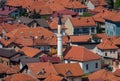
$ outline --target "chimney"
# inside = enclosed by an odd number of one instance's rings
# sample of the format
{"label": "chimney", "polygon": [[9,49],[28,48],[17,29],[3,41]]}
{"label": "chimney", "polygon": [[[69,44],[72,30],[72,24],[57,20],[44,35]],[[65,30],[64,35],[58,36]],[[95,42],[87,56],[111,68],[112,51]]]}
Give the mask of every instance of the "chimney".
{"label": "chimney", "polygon": [[61,18],[59,13],[58,15],[58,29],[57,40],[58,38],[57,43],[57,54],[59,58],[60,56],[60,58],[62,62],[62,57],[63,59],[62,54],[62,35],[61,31],[62,23]]}
{"label": "chimney", "polygon": [[2,7],[2,11],[6,10],[4,9],[6,8]]}

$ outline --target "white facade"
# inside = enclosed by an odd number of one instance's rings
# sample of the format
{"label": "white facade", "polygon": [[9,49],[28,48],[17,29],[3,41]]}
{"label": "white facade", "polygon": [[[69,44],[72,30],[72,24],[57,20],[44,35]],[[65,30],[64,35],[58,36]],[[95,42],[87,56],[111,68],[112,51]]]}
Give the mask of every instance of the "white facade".
{"label": "white facade", "polygon": [[102,50],[98,48],[97,47],[97,52],[96,53],[103,57],[115,58],[116,60],[118,57],[118,50],[117,49],[113,50]]}
{"label": "white facade", "polygon": [[87,5],[88,9],[95,9],[95,7],[92,3],[91,1],[88,1]]}
{"label": "white facade", "polygon": [[[90,73],[98,70],[101,69],[101,60],[93,60],[91,61],[82,62],[76,61],[70,61],[70,63],[74,63],[79,62],[80,67],[81,67],[85,74],[86,73]],[[65,60],[65,63],[68,63],[68,60]]]}

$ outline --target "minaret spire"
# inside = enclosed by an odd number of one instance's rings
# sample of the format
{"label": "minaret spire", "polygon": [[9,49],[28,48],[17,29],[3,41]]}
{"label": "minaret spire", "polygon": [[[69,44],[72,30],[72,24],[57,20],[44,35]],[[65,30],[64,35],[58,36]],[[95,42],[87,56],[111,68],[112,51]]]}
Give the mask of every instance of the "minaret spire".
{"label": "minaret spire", "polygon": [[61,61],[63,57],[62,52],[62,35],[61,30],[62,32],[61,28],[62,30],[62,23],[60,14],[58,14],[58,29],[57,40],[58,38],[57,43],[57,53],[58,57],[60,57]]}

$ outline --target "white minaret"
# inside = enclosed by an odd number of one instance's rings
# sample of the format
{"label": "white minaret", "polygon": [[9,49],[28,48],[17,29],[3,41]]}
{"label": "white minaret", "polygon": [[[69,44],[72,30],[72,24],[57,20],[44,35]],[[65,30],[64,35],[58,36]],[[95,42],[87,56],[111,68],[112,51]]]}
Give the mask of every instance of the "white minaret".
{"label": "white minaret", "polygon": [[58,58],[59,56],[62,61],[62,35],[61,31],[62,27],[62,23],[60,15],[58,13],[58,28],[57,41],[57,50]]}

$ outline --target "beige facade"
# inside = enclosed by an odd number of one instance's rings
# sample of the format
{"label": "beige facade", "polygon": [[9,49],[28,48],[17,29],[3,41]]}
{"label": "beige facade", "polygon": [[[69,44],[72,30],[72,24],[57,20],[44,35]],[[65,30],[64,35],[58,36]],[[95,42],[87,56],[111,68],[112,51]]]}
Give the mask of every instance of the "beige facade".
{"label": "beige facade", "polygon": [[66,34],[69,35],[73,35],[74,29],[72,24],[70,20],[71,19],[67,19],[66,23],[65,21],[65,26],[67,29],[65,31]]}

